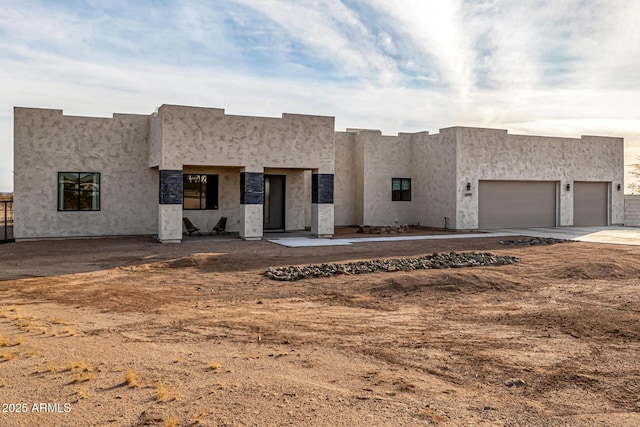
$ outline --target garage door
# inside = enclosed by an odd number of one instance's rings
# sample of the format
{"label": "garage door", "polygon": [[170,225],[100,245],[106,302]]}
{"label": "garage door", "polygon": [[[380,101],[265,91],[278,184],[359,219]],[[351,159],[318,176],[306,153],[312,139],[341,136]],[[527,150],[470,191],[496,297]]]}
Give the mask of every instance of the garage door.
{"label": "garage door", "polygon": [[556,182],[552,181],[479,181],[479,228],[493,229],[498,228],[552,227],[556,227]]}
{"label": "garage door", "polygon": [[609,183],[605,182],[574,182],[574,226],[596,226],[608,224],[608,193]]}

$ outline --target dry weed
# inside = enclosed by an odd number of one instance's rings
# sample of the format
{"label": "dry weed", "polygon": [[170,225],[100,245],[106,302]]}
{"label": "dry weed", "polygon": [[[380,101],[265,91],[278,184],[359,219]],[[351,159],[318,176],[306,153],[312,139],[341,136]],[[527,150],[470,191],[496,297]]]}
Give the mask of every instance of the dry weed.
{"label": "dry weed", "polygon": [[75,336],[76,334],[75,330],[69,327],[65,327],[67,328],[64,328],[63,332],[68,334],[70,336]]}
{"label": "dry weed", "polygon": [[9,346],[10,344],[9,337],[3,336],[0,335],[0,347]]}
{"label": "dry weed", "polygon": [[82,373],[84,372],[80,372],[75,375],[73,382],[77,383],[89,381],[95,379],[95,374],[92,372],[88,372],[84,374]]}
{"label": "dry weed", "polygon": [[15,340],[13,344],[15,346],[21,345],[23,342],[23,337],[19,335],[15,337]]}
{"label": "dry weed", "polygon": [[56,324],[67,325],[70,323],[56,317],[50,317],[46,319],[48,320],[47,321],[53,324]]}
{"label": "dry weed", "polygon": [[125,383],[133,387],[138,387],[139,385],[135,372],[132,370],[128,370],[125,377]]}
{"label": "dry weed", "polygon": [[16,358],[18,354],[17,352],[6,351],[1,354],[4,361],[8,361],[12,360]]}
{"label": "dry weed", "polygon": [[423,417],[428,418],[429,420],[435,424],[439,424],[445,421],[445,418],[441,415],[438,414],[431,409],[432,408],[426,407],[428,408],[424,408],[418,413]]}
{"label": "dry weed", "polygon": [[46,368],[46,371],[44,372],[55,372],[60,370],[61,369],[59,366],[52,363],[49,363]]}
{"label": "dry weed", "polygon": [[198,425],[202,423],[202,418],[206,416],[207,415],[207,411],[206,410],[201,408],[201,409],[197,410],[199,411],[194,415],[193,424]]}
{"label": "dry weed", "polygon": [[179,420],[176,416],[172,415],[167,419],[165,426],[166,424],[166,427],[177,427],[178,425]]}
{"label": "dry weed", "polygon": [[210,362],[208,366],[210,369],[211,370],[215,372],[219,372],[219,371],[222,367],[222,365],[216,362]]}
{"label": "dry weed", "polygon": [[157,401],[159,402],[165,402],[168,394],[168,390],[166,386],[162,383],[158,383],[156,390],[157,392]]}

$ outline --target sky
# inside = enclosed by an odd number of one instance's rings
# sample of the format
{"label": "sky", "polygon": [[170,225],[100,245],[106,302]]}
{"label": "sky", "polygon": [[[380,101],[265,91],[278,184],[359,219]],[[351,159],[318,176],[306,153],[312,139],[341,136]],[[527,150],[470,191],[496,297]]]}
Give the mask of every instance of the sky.
{"label": "sky", "polygon": [[574,137],[597,135],[625,137],[625,165],[640,161],[640,1],[628,0],[145,0],[0,0],[0,192],[13,190],[13,106],[61,109],[68,115],[111,117],[113,113],[151,114],[162,103],[222,108],[229,114],[280,117],[283,112],[335,116],[337,130],[352,128],[380,129],[385,134],[420,131],[435,133],[442,127],[471,126],[507,129],[510,133]]}

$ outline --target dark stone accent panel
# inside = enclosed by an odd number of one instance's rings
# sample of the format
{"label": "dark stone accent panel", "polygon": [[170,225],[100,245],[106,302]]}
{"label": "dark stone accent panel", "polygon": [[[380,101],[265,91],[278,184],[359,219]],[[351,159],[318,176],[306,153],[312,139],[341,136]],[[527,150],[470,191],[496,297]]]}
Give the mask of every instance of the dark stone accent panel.
{"label": "dark stone accent panel", "polygon": [[334,204],[334,174],[312,174],[312,203],[321,204]]}
{"label": "dark stone accent panel", "polygon": [[160,170],[159,189],[159,203],[163,205],[182,204],[183,202],[183,175],[181,170]]}
{"label": "dark stone accent panel", "polygon": [[240,182],[240,204],[264,204],[264,174],[259,172],[242,172]]}

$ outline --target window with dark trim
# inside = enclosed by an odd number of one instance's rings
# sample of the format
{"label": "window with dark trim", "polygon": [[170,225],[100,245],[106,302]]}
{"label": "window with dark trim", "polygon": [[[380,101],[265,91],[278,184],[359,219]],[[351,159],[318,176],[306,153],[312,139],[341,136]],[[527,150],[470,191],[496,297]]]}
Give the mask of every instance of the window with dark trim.
{"label": "window with dark trim", "polygon": [[100,173],[94,172],[58,172],[58,211],[100,211]]}
{"label": "window with dark trim", "polygon": [[411,201],[411,178],[392,178],[392,201]]}
{"label": "window with dark trim", "polygon": [[183,174],[183,209],[188,210],[211,210],[218,209],[218,175],[192,174]]}

